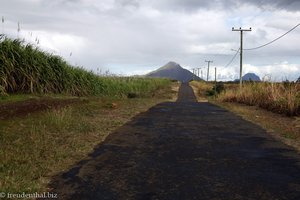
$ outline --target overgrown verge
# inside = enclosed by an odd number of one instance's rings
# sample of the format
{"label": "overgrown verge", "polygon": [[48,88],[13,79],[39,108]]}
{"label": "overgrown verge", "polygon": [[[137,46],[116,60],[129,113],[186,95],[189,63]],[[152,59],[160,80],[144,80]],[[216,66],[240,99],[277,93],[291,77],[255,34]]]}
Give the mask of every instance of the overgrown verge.
{"label": "overgrown verge", "polygon": [[289,116],[300,116],[300,83],[291,83],[287,82],[281,83],[261,82],[259,83],[253,82],[251,83],[245,83],[240,91],[237,85],[229,85],[225,86],[225,90],[218,95],[217,100],[224,102],[236,102],[241,103],[252,106],[258,106],[260,107],[276,113],[285,114]]}
{"label": "overgrown verge", "polygon": [[221,102],[232,102],[245,104],[251,106],[257,106],[270,111],[281,114],[284,114],[288,116],[300,116],[300,83],[288,82],[277,83],[267,82],[245,82],[241,90],[238,83],[217,83],[216,85],[212,83],[200,82],[195,82],[195,81],[190,84],[196,88],[196,93],[203,98],[209,98],[213,97],[214,100]]}
{"label": "overgrown verge", "polygon": [[13,40],[1,35],[0,38],[0,96],[19,93],[24,94],[64,94],[76,96],[108,96],[127,97],[138,96],[140,97],[151,96],[155,90],[170,84],[170,81],[166,79],[156,79],[132,77],[100,77],[90,71],[87,71],[82,68],[71,66],[65,60],[58,56],[47,53],[32,45],[18,39]]}

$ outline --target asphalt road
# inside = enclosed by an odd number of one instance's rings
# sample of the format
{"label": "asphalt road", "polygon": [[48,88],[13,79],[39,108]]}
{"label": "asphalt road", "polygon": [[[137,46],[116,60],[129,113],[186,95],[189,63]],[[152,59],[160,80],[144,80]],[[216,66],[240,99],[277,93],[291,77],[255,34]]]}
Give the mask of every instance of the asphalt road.
{"label": "asphalt road", "polygon": [[55,176],[50,185],[61,199],[134,199],[145,200],[149,199],[170,200],[183,200],[187,199],[212,200],[220,199],[225,200],[300,200],[300,157],[298,153],[280,142],[274,140],[261,128],[223,109],[208,103],[197,103],[192,90],[188,85],[181,85],[177,102],[166,102],[153,107],[148,111],[137,116],[131,121],[113,133],[90,154],[88,159],[82,161],[68,171]]}

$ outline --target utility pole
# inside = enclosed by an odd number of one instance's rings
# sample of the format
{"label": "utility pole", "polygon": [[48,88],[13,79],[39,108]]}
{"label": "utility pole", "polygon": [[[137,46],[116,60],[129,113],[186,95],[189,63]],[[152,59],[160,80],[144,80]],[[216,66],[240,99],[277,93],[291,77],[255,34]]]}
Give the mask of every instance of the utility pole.
{"label": "utility pole", "polygon": [[209,78],[209,71],[210,63],[214,61],[207,60],[209,61],[206,60],[204,61],[208,63],[207,77],[207,82]]}
{"label": "utility pole", "polygon": [[192,68],[193,72],[193,73],[192,77],[193,75],[192,80],[194,80],[195,72],[195,68]]}
{"label": "utility pole", "polygon": [[1,20],[2,24],[2,35],[4,35],[4,25],[5,19],[4,21],[4,17],[3,15]]}
{"label": "utility pole", "polygon": [[20,23],[18,21],[18,30],[17,28],[18,37],[18,39],[20,34],[21,28],[20,27]]}
{"label": "utility pole", "polygon": [[200,78],[199,73],[201,68],[197,68],[198,71],[197,72],[199,78]]}
{"label": "utility pole", "polygon": [[242,61],[243,55],[243,32],[246,31],[250,31],[252,30],[251,27],[248,29],[242,29],[241,27],[238,29],[234,29],[236,28],[232,27],[232,31],[240,31],[240,90],[242,87],[242,73],[243,59]]}
{"label": "utility pole", "polygon": [[217,80],[217,68],[215,66],[215,83]]}
{"label": "utility pole", "polygon": [[216,96],[217,88],[217,68],[215,66],[215,94]]}

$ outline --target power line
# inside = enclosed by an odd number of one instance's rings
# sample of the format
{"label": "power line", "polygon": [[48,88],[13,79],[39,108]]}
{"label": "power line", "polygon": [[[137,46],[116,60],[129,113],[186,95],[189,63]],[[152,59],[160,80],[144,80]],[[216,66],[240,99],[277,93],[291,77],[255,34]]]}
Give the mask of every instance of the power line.
{"label": "power line", "polygon": [[279,37],[273,40],[272,41],[260,46],[252,48],[244,49],[242,50],[255,50],[266,46],[280,39],[286,35],[291,32],[299,26],[300,26],[300,23],[298,24],[291,29],[290,30]]}
{"label": "power line", "polygon": [[229,64],[225,65],[224,69],[225,68],[227,68],[234,60],[239,52],[240,49],[238,49],[235,54],[232,58],[228,63]]}

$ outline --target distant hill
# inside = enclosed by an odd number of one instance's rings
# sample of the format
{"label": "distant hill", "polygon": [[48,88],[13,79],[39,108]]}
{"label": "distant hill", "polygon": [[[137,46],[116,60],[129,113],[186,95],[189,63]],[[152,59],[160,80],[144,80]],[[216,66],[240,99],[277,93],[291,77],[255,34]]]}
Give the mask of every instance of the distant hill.
{"label": "distant hill", "polygon": [[183,82],[188,82],[191,80],[202,80],[202,79],[192,73],[188,70],[183,68],[178,64],[174,62],[170,62],[165,65],[154,71],[147,74],[146,73],[146,77],[154,77],[167,78],[180,81]]}
{"label": "distant hill", "polygon": [[[244,81],[261,81],[260,77],[253,73],[248,73],[246,74],[242,77],[243,82]],[[239,79],[237,79],[234,81],[239,81]]]}

